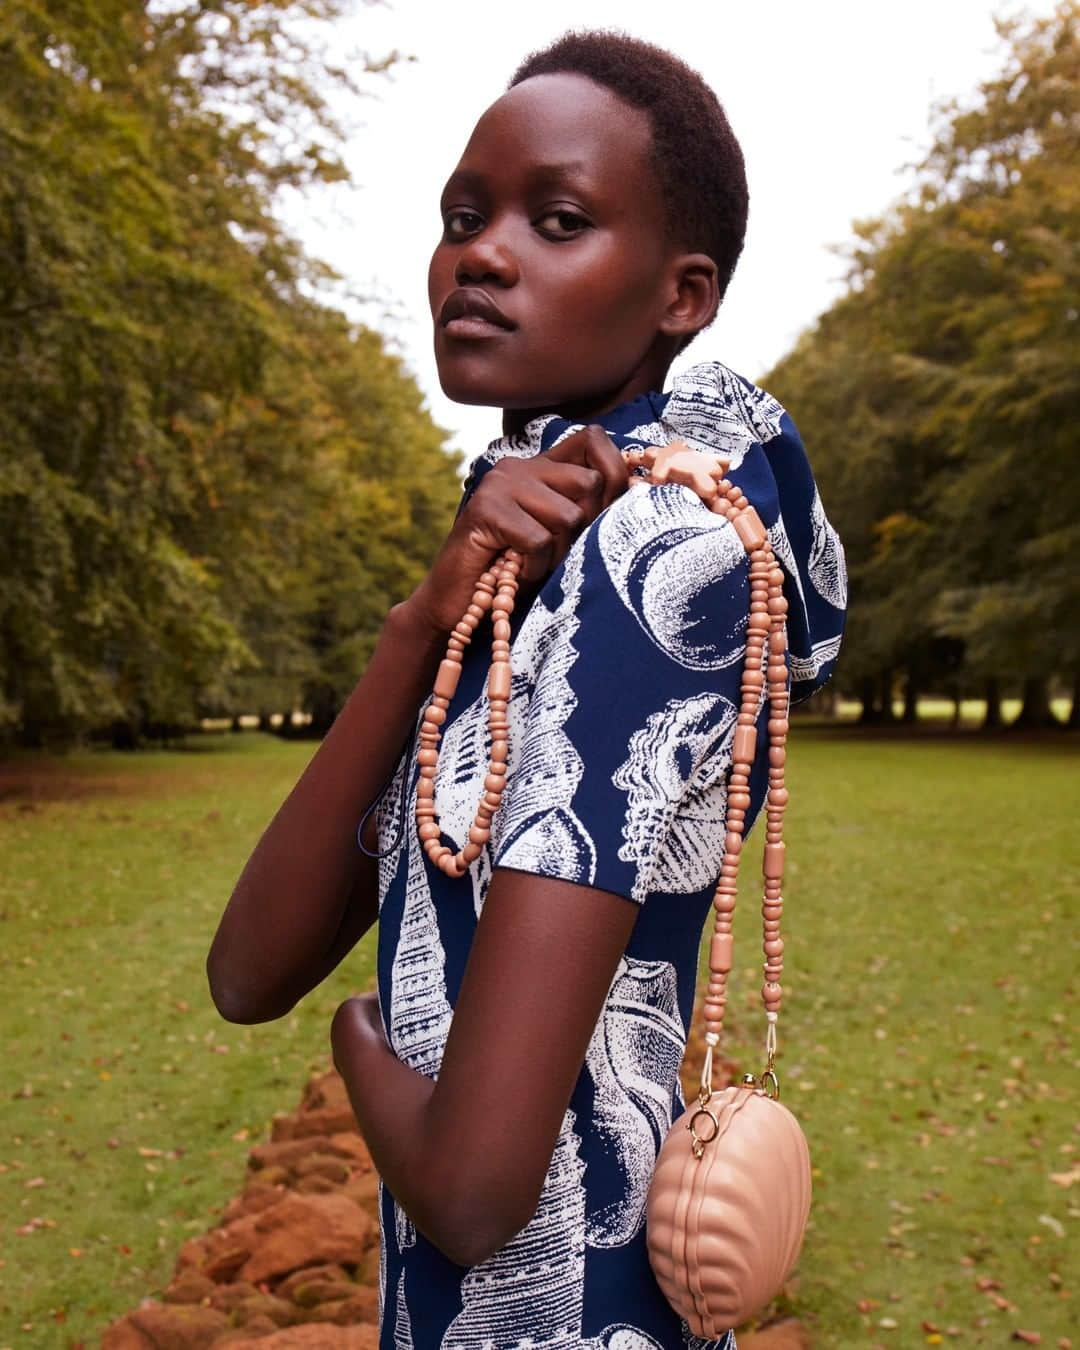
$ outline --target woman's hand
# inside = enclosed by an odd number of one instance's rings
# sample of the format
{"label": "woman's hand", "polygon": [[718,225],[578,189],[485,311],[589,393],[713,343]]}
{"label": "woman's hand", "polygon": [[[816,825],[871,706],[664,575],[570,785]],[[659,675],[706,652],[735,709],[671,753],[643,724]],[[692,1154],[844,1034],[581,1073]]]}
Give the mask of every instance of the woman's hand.
{"label": "woman's hand", "polygon": [[521,578],[524,585],[542,580],[562,559],[579,533],[628,487],[627,469],[620,452],[601,427],[589,425],[549,450],[526,459],[506,455],[487,471],[458,517],[424,581],[405,603],[417,622],[433,634],[446,635],[460,619],[471,599],[479,576],[506,547],[513,547],[524,555]]}

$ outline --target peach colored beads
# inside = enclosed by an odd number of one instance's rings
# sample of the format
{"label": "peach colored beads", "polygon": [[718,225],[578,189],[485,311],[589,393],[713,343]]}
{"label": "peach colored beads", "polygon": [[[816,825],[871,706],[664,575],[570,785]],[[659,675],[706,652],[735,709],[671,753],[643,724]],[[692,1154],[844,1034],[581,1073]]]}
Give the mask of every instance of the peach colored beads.
{"label": "peach colored beads", "polygon": [[[710,947],[710,976],[703,1008],[709,1057],[721,1031],[726,1004],[726,980],[732,964],[732,926],[746,814],[750,806],[749,780],[757,743],[759,711],[767,699],[769,758],[762,913],[764,964],[763,1002],[771,1024],[780,1008],[784,945],[780,935],[784,857],[782,826],[786,803],[785,766],[789,708],[786,625],[787,603],[783,595],[783,576],[762,521],[744,493],[725,477],[729,461],[691,449],[677,440],[665,446],[623,451],[628,470],[645,467],[649,476],[631,475],[630,485],[676,483],[690,487],[711,510],[729,519],[750,558],[750,595],[746,651],[728,787],[725,848],[713,900],[715,922]],[[479,579],[471,603],[452,633],[419,734],[416,813],[419,835],[428,858],[450,876],[461,876],[484,849],[506,782],[508,747],[507,708],[511,690],[510,623],[522,560],[519,552],[507,548]],[[456,852],[441,843],[434,794],[440,732],[458,683],[464,649],[488,611],[492,621],[492,661],[487,685],[491,752],[483,791],[465,847]]]}

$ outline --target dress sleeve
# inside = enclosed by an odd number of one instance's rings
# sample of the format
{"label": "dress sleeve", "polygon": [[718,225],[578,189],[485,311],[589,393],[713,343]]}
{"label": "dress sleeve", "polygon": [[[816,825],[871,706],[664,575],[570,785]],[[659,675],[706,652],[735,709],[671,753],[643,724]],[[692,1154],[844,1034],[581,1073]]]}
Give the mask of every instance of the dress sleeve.
{"label": "dress sleeve", "polygon": [[493,834],[493,864],[593,886],[641,903],[653,892],[694,893],[713,883],[722,859],[727,782],[745,650],[749,562],[731,523],[709,511],[690,488],[673,485],[632,487],[583,532],[534,601],[513,643],[508,780]]}

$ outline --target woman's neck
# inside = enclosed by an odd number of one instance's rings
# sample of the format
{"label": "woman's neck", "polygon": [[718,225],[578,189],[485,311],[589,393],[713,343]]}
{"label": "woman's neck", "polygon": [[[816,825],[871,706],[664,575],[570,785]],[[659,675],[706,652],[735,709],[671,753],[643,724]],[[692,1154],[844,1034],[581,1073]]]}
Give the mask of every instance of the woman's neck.
{"label": "woman's neck", "polygon": [[503,435],[514,435],[521,432],[530,421],[542,416],[558,415],[574,422],[585,422],[599,417],[617,407],[650,392],[662,390],[670,360],[665,361],[646,361],[629,377],[612,390],[543,407],[503,409],[502,425]]}

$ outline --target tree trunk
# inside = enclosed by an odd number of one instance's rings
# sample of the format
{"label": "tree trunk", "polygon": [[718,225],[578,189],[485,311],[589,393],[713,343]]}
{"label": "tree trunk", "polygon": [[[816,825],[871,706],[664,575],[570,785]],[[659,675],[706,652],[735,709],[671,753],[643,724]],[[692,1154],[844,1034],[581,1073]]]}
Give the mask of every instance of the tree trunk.
{"label": "tree trunk", "polygon": [[950,723],[950,729],[955,731],[961,726],[962,706],[962,692],[958,686],[953,685],[950,690],[950,696],[953,702],[953,711]]}
{"label": "tree trunk", "polygon": [[893,672],[891,668],[884,670],[880,678],[880,720],[888,725],[896,720],[893,709]]}
{"label": "tree trunk", "polygon": [[985,684],[986,713],[982,725],[982,730],[997,730],[1001,728],[1002,724],[1000,682],[997,677],[988,677]]}
{"label": "tree trunk", "polygon": [[1025,728],[1041,728],[1061,725],[1053,713],[1050,705],[1048,680],[1045,676],[1025,678],[1023,688],[1023,701],[1021,711],[1013,725]]}
{"label": "tree trunk", "polygon": [[1066,725],[1071,729],[1080,729],[1080,669],[1074,675],[1072,697],[1069,719]]}
{"label": "tree trunk", "polygon": [[875,680],[871,677],[866,677],[860,681],[860,698],[862,706],[859,721],[861,725],[873,725],[879,720],[875,703]]}
{"label": "tree trunk", "polygon": [[902,716],[903,724],[916,724],[918,717],[918,688],[913,670],[909,669],[906,677],[904,696],[904,704]]}
{"label": "tree trunk", "polygon": [[113,750],[130,751],[137,749],[140,742],[137,728],[132,721],[118,719],[112,723],[110,730],[110,741]]}
{"label": "tree trunk", "polygon": [[338,706],[336,694],[330,686],[321,686],[313,691],[309,691],[308,709],[312,716],[311,722],[301,733],[306,737],[323,738],[330,730],[340,710]]}

